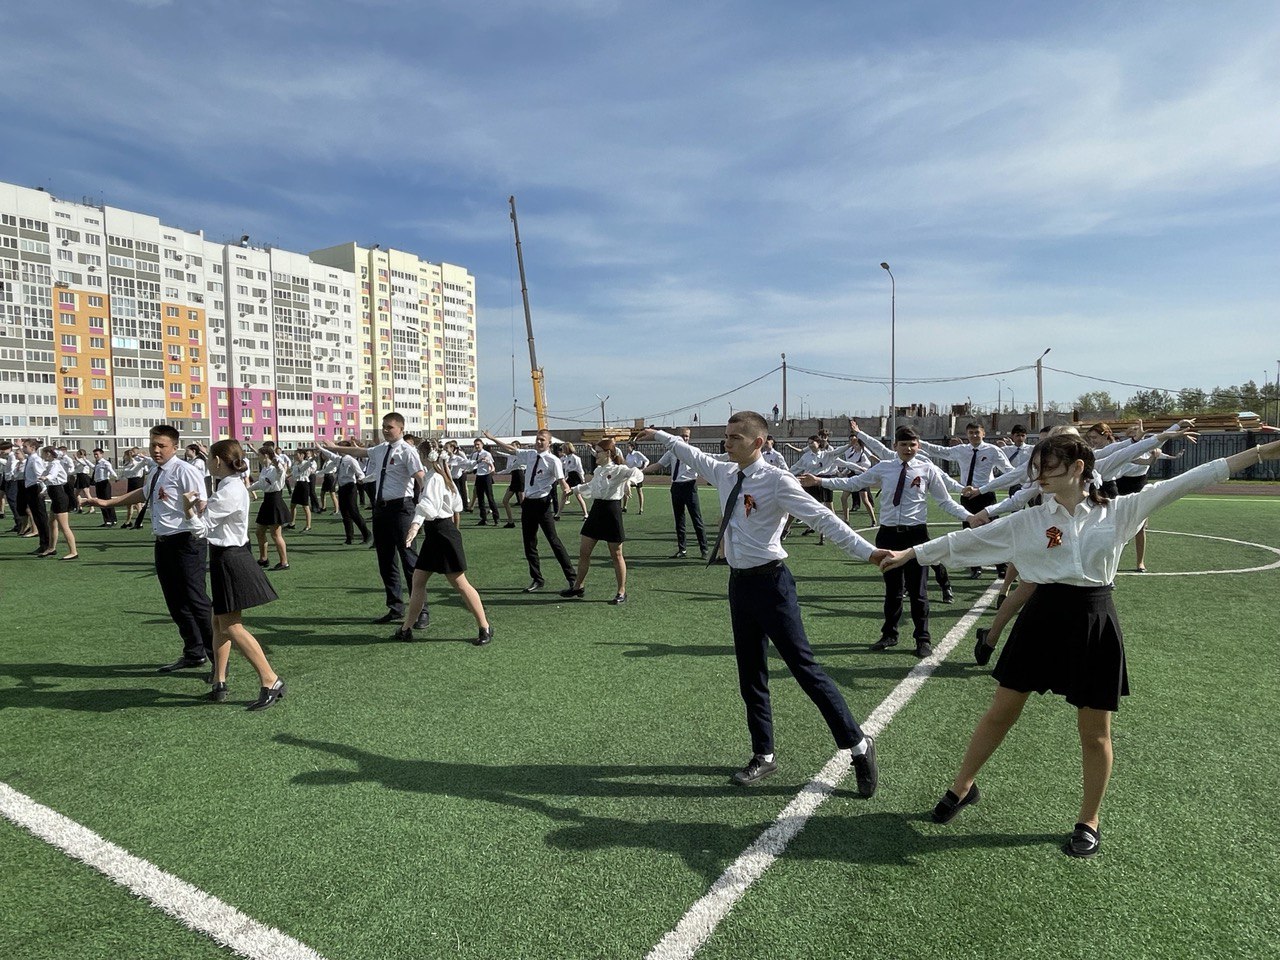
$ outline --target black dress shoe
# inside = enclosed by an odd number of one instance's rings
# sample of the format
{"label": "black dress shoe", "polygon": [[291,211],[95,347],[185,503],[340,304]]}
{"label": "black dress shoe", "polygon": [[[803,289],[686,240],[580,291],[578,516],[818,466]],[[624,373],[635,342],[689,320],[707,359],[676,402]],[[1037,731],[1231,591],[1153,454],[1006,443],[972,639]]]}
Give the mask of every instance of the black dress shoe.
{"label": "black dress shoe", "polygon": [[397,622],[402,618],[403,614],[389,609],[385,614],[373,621],[375,624],[383,624]]}
{"label": "black dress shoe", "polygon": [[978,628],[976,635],[977,639],[975,644],[974,653],[974,657],[977,664],[985,666],[989,661],[994,651],[994,646],[987,643],[987,639],[990,633],[990,628]]}
{"label": "black dress shoe", "polygon": [[755,754],[745,767],[733,773],[731,778],[734,783],[743,786],[754,784],[776,772],[777,768],[776,762],[772,760],[767,760],[761,755]]}
{"label": "black dress shoe", "polygon": [[532,593],[541,590],[544,585],[544,581],[540,580],[533,580],[524,590],[525,593]]}
{"label": "black dress shoe", "polygon": [[420,629],[424,630],[428,628],[430,623],[429,613],[427,611],[423,611],[416,620],[412,627],[415,629]]}
{"label": "black dress shoe", "polygon": [[283,680],[278,678],[276,682],[270,687],[261,687],[258,698],[247,706],[247,710],[254,711],[266,709],[285,696],[286,688]]}
{"label": "black dress shoe", "polygon": [[855,776],[859,796],[870,799],[875,793],[878,786],[878,768],[875,743],[872,738],[866,737],[867,749],[863,754],[852,756],[851,763]]}
{"label": "black dress shoe", "polygon": [[157,672],[164,673],[169,673],[184,669],[188,669],[198,667],[208,662],[206,657],[186,657],[184,656],[173,662],[159,667]]}
{"label": "black dress shoe", "polygon": [[258,559],[256,562],[258,566],[265,568],[269,567],[270,563],[268,559]]}
{"label": "black dress shoe", "polygon": [[564,598],[581,598],[585,597],[585,589],[575,587],[571,584],[567,589],[560,591],[560,596]]}
{"label": "black dress shoe", "polygon": [[897,638],[887,637],[883,637],[875,643],[871,645],[871,649],[879,651],[884,650],[897,645],[899,641]]}
{"label": "black dress shoe", "polygon": [[932,812],[932,818],[934,822],[942,824],[949,823],[963,807],[979,802],[981,794],[975,781],[964,798],[960,798],[952,791],[948,789],[941,800],[936,805]]}
{"label": "black dress shoe", "polygon": [[1082,823],[1077,823],[1063,848],[1065,853],[1069,856],[1077,858],[1087,858],[1096,855],[1100,846],[1100,835],[1097,830]]}
{"label": "black dress shoe", "polygon": [[402,627],[397,629],[390,638],[392,641],[409,642],[414,640],[412,629]]}
{"label": "black dress shoe", "polygon": [[286,563],[277,563],[269,569],[277,571],[287,570],[290,569],[290,565]]}
{"label": "black dress shoe", "polygon": [[620,605],[627,602],[627,598],[626,594],[621,593],[614,595],[616,596],[607,602],[611,605]]}
{"label": "black dress shoe", "polygon": [[956,598],[953,590],[950,586],[943,588],[942,595],[942,603],[947,604],[952,604]]}
{"label": "black dress shoe", "polygon": [[472,644],[478,646],[488,645],[493,640],[493,630],[491,626],[490,627],[480,628],[476,638],[472,640]]}
{"label": "black dress shoe", "polygon": [[669,558],[674,559],[682,559],[687,557],[687,551],[683,550],[679,550]]}
{"label": "black dress shoe", "polygon": [[918,641],[916,645],[915,655],[921,659],[926,658],[932,654],[932,647],[930,641],[926,640],[924,641]]}
{"label": "black dress shoe", "polygon": [[969,579],[978,579],[982,576],[980,567],[971,567],[969,573]]}
{"label": "black dress shoe", "polygon": [[228,695],[227,686],[225,682],[214,683],[208,695],[209,700],[216,703],[222,703],[226,701]]}

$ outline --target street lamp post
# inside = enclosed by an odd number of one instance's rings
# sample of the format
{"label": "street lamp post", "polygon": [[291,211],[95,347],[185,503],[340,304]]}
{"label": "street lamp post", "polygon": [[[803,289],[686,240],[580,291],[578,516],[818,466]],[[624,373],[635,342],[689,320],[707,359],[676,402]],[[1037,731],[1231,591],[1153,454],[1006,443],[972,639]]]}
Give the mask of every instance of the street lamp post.
{"label": "street lamp post", "polygon": [[606,395],[602,397],[596,393],[596,398],[600,400],[602,423],[602,429],[607,430],[607,421],[605,415],[605,403],[610,397],[610,395]]}
{"label": "street lamp post", "polygon": [[890,390],[890,420],[889,433],[890,443],[893,443],[896,432],[896,280],[887,262],[881,262],[880,266],[889,274],[891,281],[891,367]]}

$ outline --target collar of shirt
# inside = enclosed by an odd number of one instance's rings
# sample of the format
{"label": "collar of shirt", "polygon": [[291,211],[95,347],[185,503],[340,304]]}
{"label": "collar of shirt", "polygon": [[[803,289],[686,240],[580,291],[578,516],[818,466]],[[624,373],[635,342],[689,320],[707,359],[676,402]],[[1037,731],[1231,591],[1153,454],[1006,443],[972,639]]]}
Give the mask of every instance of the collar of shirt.
{"label": "collar of shirt", "polygon": [[182,505],[183,492],[196,492],[202,500],[205,496],[203,481],[190,466],[175,456],[167,463],[153,471],[151,478],[144,487],[154,535],[161,536],[187,531],[203,533],[203,524],[195,517],[187,518]]}

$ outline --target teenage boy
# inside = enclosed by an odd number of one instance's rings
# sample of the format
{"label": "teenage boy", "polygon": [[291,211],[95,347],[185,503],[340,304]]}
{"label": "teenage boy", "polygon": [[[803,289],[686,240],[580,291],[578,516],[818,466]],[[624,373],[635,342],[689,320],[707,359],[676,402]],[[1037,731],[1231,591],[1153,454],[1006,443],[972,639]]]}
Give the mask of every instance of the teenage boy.
{"label": "teenage boy", "polygon": [[113,498],[85,497],[84,502],[105,509],[141,503],[147,506],[155,539],[154,558],[156,572],[169,613],[180,633],[183,643],[182,657],[157,669],[163,673],[201,666],[212,656],[213,640],[211,601],[206,591],[207,544],[203,534],[203,525],[197,516],[187,516],[183,506],[185,494],[193,494],[201,512],[207,498],[202,472],[178,455],[181,445],[179,432],[167,423],[151,427],[149,451],[157,466],[148,476],[144,486]]}
{"label": "teenage boy", "polygon": [[[886,550],[906,549],[929,540],[927,524],[928,501],[930,496],[950,515],[967,522],[971,515],[952,499],[943,481],[941,468],[919,456],[920,441],[915,429],[900,426],[895,435],[895,455],[893,459],[883,459],[860,475],[847,478],[821,478],[807,474],[800,478],[800,484],[811,487],[820,485],[829,489],[855,491],[881,486],[880,521],[876,536],[876,547]],[[901,617],[904,581],[909,594],[917,657],[924,658],[932,653],[927,589],[928,571],[916,563],[882,573],[885,583],[884,620],[880,639],[872,646],[872,650],[884,650],[898,644],[898,624]]]}
{"label": "teenage boy", "polygon": [[[92,453],[94,459],[92,478],[95,496],[100,499],[111,499],[111,482],[117,478],[117,472],[102,448],[95,448]],[[114,527],[117,521],[116,511],[111,506],[102,509],[102,527]]]}
{"label": "teenage boy", "polygon": [[875,563],[889,552],[875,549],[805,491],[791,474],[767,465],[761,457],[768,425],[759,413],[743,411],[731,415],[725,433],[725,460],[715,459],[674,436],[657,429],[642,430],[638,438],[656,440],[681,462],[690,465],[719,492],[722,517],[712,559],[723,544],[730,571],[728,595],[741,695],[745,703],[753,754],[746,766],[731,776],[738,785],[754,784],[776,771],[767,663],[768,643],[771,639],[789,669],[826,720],[839,749],[849,749],[859,795],[869,797],[875,793],[878,779],[874,742],[861,731],[834,682],[815,661],[804,630],[794,580],[784,561],[787,555],[780,542],[780,533],[789,513],[816,527],[853,557]]}
{"label": "teenage boy", "polygon": [[576,573],[567,551],[558,537],[553,520],[553,505],[551,494],[553,487],[561,489],[567,498],[570,493],[560,458],[551,452],[552,436],[549,430],[539,430],[535,436],[534,449],[522,449],[498,440],[486,431],[483,435],[501,452],[509,455],[509,462],[513,469],[525,471],[524,495],[521,501],[521,521],[524,549],[531,580],[524,592],[531,593],[541,590],[544,584],[537,544],[537,534],[541,529],[571,589],[575,587]]}
{"label": "teenage boy", "polygon": [[[383,442],[367,450],[359,447],[324,444],[325,448],[342,456],[360,457],[367,454],[366,480],[372,480],[373,508],[373,536],[380,577],[384,585],[387,610],[375,623],[399,622],[403,617],[403,602],[400,569],[404,571],[406,585],[411,586],[418,555],[405,541],[412,523],[418,494],[425,479],[425,473],[417,450],[404,439],[405,418],[398,412],[390,412],[382,419]],[[425,630],[430,623],[426,605],[413,626]]]}
{"label": "teenage boy", "polygon": [[[642,469],[643,474],[655,473],[662,469],[668,469],[671,475],[670,492],[676,537],[676,552],[671,559],[684,559],[687,555],[685,512],[692,523],[702,559],[707,559],[707,545],[705,531],[700,509],[697,488],[697,472],[676,454],[668,449],[659,460]],[[679,438],[686,446],[690,442],[691,430],[687,427],[680,430]]]}
{"label": "teenage boy", "polygon": [[[972,422],[966,425],[967,444],[946,447],[922,441],[919,449],[931,458],[949,460],[959,467],[965,488],[980,488],[992,479],[993,472],[997,471],[1002,474],[1012,472],[1014,468],[999,447],[985,441],[985,429],[980,423]],[[975,496],[961,496],[960,505],[970,513],[976,513],[994,504],[997,500],[995,493],[986,493]],[[1000,564],[996,566],[997,577],[1003,579],[1006,573],[1006,565]],[[981,568],[973,567],[970,571],[970,579],[978,579],[981,575]]]}

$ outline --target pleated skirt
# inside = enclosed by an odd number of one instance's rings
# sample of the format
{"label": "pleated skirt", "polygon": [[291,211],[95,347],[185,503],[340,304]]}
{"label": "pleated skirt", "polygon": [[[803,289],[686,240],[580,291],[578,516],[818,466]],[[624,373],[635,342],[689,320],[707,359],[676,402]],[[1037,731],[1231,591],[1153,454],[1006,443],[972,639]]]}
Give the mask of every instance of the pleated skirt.
{"label": "pleated skirt", "polygon": [[210,545],[209,558],[212,606],[214,614],[224,614],[266,604],[278,598],[262,568],[256,562],[250,550],[250,544],[237,547]]}

